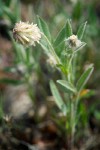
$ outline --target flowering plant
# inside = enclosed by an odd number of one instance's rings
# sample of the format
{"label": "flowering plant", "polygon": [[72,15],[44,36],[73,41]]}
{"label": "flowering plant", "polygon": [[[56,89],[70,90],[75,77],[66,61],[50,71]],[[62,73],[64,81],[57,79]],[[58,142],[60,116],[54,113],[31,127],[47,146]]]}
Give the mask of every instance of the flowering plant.
{"label": "flowering plant", "polygon": [[[94,69],[93,64],[88,65],[86,69],[80,77],[78,80],[76,76],[77,72],[77,58],[79,54],[78,53],[86,44],[86,43],[82,41],[83,36],[85,31],[87,22],[84,23],[80,26],[76,35],[73,34],[71,23],[69,19],[68,18],[67,22],[62,29],[58,34],[56,38],[52,44],[51,36],[49,32],[47,24],[40,18],[38,16],[38,25],[41,31],[42,33],[43,31],[43,36],[40,42],[41,45],[46,52],[48,56],[50,54],[53,56],[52,63],[56,64],[54,66],[60,71],[62,75],[62,79],[55,81],[57,82],[57,86],[52,79],[50,82],[50,85],[51,91],[54,97],[56,103],[60,110],[66,118],[66,129],[69,133],[69,139],[71,139],[70,146],[68,146],[72,149],[73,149],[75,137],[76,129],[77,124],[78,124],[80,113],[78,108],[79,106],[81,95],[81,93],[83,89],[90,77]],[[59,91],[57,87],[58,85],[64,94],[64,100],[61,96]],[[58,54],[58,52],[59,51],[62,53]]]}
{"label": "flowering plant", "polygon": [[[81,42],[86,28],[86,22],[80,26],[76,35],[73,34],[71,23],[69,19],[68,19],[66,23],[62,29],[58,34],[55,40],[52,39],[47,24],[39,17],[37,17],[37,22],[38,26],[36,25],[21,22],[16,24],[14,29],[13,30],[14,37],[17,41],[26,46],[33,45],[35,46],[35,42],[39,43],[44,50],[47,55],[48,58],[47,63],[48,63],[53,67],[57,69],[61,73],[62,77],[62,79],[57,80],[57,85],[56,85],[52,79],[50,82],[50,87],[56,103],[62,113],[66,118],[66,130],[68,131],[69,135],[69,139],[71,139],[70,146],[71,144],[70,148],[73,148],[75,138],[76,128],[77,125],[79,120],[80,113],[78,110],[79,102],[80,104],[81,93],[92,73],[94,68],[92,64],[88,65],[88,66],[78,80],[76,76],[77,72],[77,58],[79,54],[78,53],[86,44],[85,42]],[[64,95],[64,100],[61,96],[57,86],[60,86],[59,87]],[[60,52],[60,53],[57,52],[61,51]]]}

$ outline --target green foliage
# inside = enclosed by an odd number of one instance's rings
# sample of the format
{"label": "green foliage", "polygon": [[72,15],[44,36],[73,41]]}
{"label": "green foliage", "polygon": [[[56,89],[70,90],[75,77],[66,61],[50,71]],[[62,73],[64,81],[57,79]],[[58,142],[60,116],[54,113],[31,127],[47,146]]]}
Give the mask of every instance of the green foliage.
{"label": "green foliage", "polygon": [[68,18],[67,22],[58,34],[54,42],[54,47],[60,46],[58,45],[61,44],[65,39],[66,38],[72,35],[72,29],[71,24],[69,19]]}
{"label": "green foliage", "polygon": [[51,42],[51,37],[47,23],[42,19],[38,16],[37,17],[37,22],[39,29],[40,27],[41,33],[42,31]]}
{"label": "green foliage", "polygon": [[80,46],[75,49],[74,53],[78,53],[77,52],[83,49],[83,47],[87,44],[84,42],[82,42]]}
{"label": "green foliage", "polygon": [[67,107],[63,101],[56,86],[54,82],[52,81],[50,81],[50,85],[51,91],[55,99],[55,101],[57,105],[63,113],[65,116],[67,112]]}
{"label": "green foliage", "polygon": [[3,15],[7,17],[8,17],[8,18],[11,23],[11,24],[15,24],[16,22],[20,21],[20,4],[19,0],[17,0],[13,1],[13,7],[14,8],[10,9],[11,1],[8,0],[8,2],[7,0],[5,4],[2,0],[0,0],[1,6],[0,4],[1,8],[1,16],[3,16]]}
{"label": "green foliage", "polygon": [[[33,73],[36,73],[36,77],[38,78],[38,82],[43,89],[42,93],[45,100],[44,95],[48,96],[48,90],[44,88],[47,83],[45,83],[49,77],[51,79],[50,84],[50,88],[56,104],[65,117],[66,124],[66,128],[69,139],[74,138],[80,132],[79,127],[81,128],[87,124],[88,114],[89,110],[85,107],[85,103],[80,99],[84,98],[86,99],[95,93],[89,89],[89,92],[84,92],[88,89],[82,89],[86,87],[91,87],[90,84],[86,85],[92,74],[94,68],[92,64],[88,66],[86,70],[82,73],[83,67],[88,60],[89,65],[91,62],[95,63],[95,72],[93,76],[91,82],[93,86],[94,81],[95,82],[94,86],[99,86],[99,70],[100,66],[98,62],[99,62],[99,55],[100,53],[98,49],[100,44],[99,41],[99,33],[100,35],[99,23],[96,14],[99,11],[94,9],[96,8],[95,2],[93,2],[89,5],[85,4],[84,1],[79,1],[72,5],[66,1],[62,2],[58,0],[53,2],[53,6],[49,7],[46,15],[44,12],[44,5],[39,5],[39,0],[36,4],[34,10],[39,12],[41,16],[37,16],[37,24],[41,31],[42,38],[41,39],[38,46],[34,47],[24,47],[18,44],[14,41],[12,36],[12,42],[14,53],[14,62],[13,66],[7,67],[2,70],[11,73],[14,71],[19,75],[18,71],[18,67],[20,64],[26,68],[21,74],[21,79],[18,80],[5,78],[0,79],[0,83],[17,85],[22,84],[26,84],[28,88],[27,88],[32,100],[34,100],[35,92],[33,85],[34,85],[32,78],[33,78]],[[19,0],[14,0],[16,1],[10,0],[0,0],[0,17],[5,21],[9,22],[9,29],[12,29],[15,23],[21,20],[21,4]],[[69,38],[73,34],[77,36],[81,43],[78,47],[73,48],[73,46],[69,48],[66,45],[65,40]],[[100,120],[100,112],[96,110],[96,106],[93,110],[96,120]],[[54,59],[51,60],[51,64],[47,65],[47,61],[50,57]],[[29,11],[27,14],[30,14],[30,5],[26,6]],[[76,31],[77,27],[82,22],[86,22],[79,26],[78,31]],[[45,21],[42,19],[42,16],[49,19]],[[56,70],[60,73],[60,78],[58,74],[56,76]],[[32,14],[28,17],[35,15],[32,10]],[[60,125],[62,120],[58,119]],[[42,0],[40,4],[45,4]],[[57,83],[56,85],[54,82],[55,78]],[[86,21],[86,20],[88,21],[88,26]],[[1,107],[0,111],[1,113],[2,109]],[[71,134],[74,137],[70,137]],[[72,22],[73,24],[73,30],[72,27]],[[85,42],[81,41],[84,39]],[[68,12],[70,8],[70,13]],[[87,47],[84,46],[87,44]],[[53,10],[51,13],[51,9]],[[85,12],[82,10],[86,10]],[[86,93],[82,95],[82,93]],[[50,70],[50,72],[47,71]]]}
{"label": "green foliage", "polygon": [[79,91],[80,92],[83,88],[89,79],[92,73],[94,68],[93,65],[89,65],[85,72],[82,74],[78,81],[76,87],[77,85],[77,91]]}
{"label": "green foliage", "polygon": [[63,90],[64,91],[68,93],[72,92],[75,93],[76,91],[75,87],[70,83],[68,81],[64,80],[57,80],[57,84],[58,82],[60,86]]}
{"label": "green foliage", "polygon": [[66,38],[70,37],[73,33],[72,30],[72,28],[70,20],[68,18],[66,26]]}
{"label": "green foliage", "polygon": [[60,46],[58,45],[61,44],[65,39],[66,33],[65,35],[66,31],[66,25],[64,25],[64,26],[58,34],[54,42],[54,47]]}
{"label": "green foliage", "polygon": [[[66,47],[63,47],[62,52],[65,53],[62,62],[61,54],[59,57],[61,64],[57,64],[62,74],[62,76],[64,79],[65,80],[59,79],[61,80],[57,80],[57,82],[59,85],[59,86],[63,93],[67,93],[66,98],[66,106],[62,99],[56,86],[52,80],[50,83],[50,85],[51,91],[55,99],[55,102],[60,109],[66,116],[70,124],[66,123],[66,127],[68,131],[69,129],[71,136],[72,134],[72,140],[73,140],[76,130],[76,125],[78,124],[79,120],[78,121],[79,116],[83,115],[84,118],[83,123],[86,118],[86,117],[84,114],[85,111],[84,110],[82,106],[80,109],[78,109],[79,105],[79,99],[81,98],[80,93],[82,89],[83,89],[90,77],[92,73],[94,68],[93,65],[89,65],[88,67],[83,74],[82,74],[77,83],[76,86],[74,85],[73,78],[74,75],[72,74],[74,73],[76,68],[73,67],[76,67],[73,62],[75,61],[76,57],[76,52],[78,57],[78,53],[77,52],[83,48],[86,44],[85,42],[79,41],[80,39],[81,41],[85,32],[87,22],[86,22],[80,26],[76,36],[73,34],[71,23],[69,19],[68,19],[66,24],[58,34],[57,37],[54,42],[54,47],[59,47],[59,45],[65,41],[65,37],[69,43],[72,46],[69,48],[67,48],[68,49],[66,53],[66,51]],[[68,113],[65,113],[66,108],[67,106]],[[69,39],[69,38],[71,35],[70,42]],[[79,43],[78,45],[77,47],[77,43]],[[75,77],[74,80],[76,80]],[[76,38],[77,37],[78,37],[78,39]],[[74,38],[75,36],[75,40]],[[74,44],[74,48],[73,46]],[[72,38],[74,39],[71,39]]]}
{"label": "green foliage", "polygon": [[87,22],[84,23],[80,26],[78,31],[77,34],[78,37],[81,41],[83,37],[86,29]]}

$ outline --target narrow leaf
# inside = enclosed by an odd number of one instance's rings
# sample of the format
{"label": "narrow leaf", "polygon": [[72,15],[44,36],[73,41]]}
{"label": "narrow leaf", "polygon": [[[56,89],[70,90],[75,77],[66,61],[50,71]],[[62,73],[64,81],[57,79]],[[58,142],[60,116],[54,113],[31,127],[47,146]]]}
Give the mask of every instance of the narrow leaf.
{"label": "narrow leaf", "polygon": [[73,34],[72,31],[72,27],[69,19],[68,18],[66,25],[64,25],[64,26],[60,32],[58,34],[54,42],[54,46],[56,47],[62,42],[66,39],[64,38],[67,38]]}
{"label": "narrow leaf", "polygon": [[14,15],[10,9],[8,7],[4,6],[3,8],[4,12],[7,16],[7,18],[8,16],[10,20],[14,23],[16,22],[16,19]]}
{"label": "narrow leaf", "polygon": [[40,27],[41,33],[42,31],[51,42],[51,37],[48,26],[45,21],[38,16],[37,17],[37,22],[39,29]]}
{"label": "narrow leaf", "polygon": [[42,42],[40,42],[40,44],[44,51],[46,55],[49,55],[50,53],[49,46],[45,44],[47,43]]}
{"label": "narrow leaf", "polygon": [[[16,13],[14,13],[16,20],[15,21],[17,22],[21,20],[21,5],[19,0],[18,0],[15,2],[14,11]],[[17,6],[17,7],[16,8],[16,6]]]}
{"label": "narrow leaf", "polygon": [[82,50],[82,48],[87,44],[84,42],[82,42],[80,46],[75,49],[74,53],[76,53],[81,50]]}
{"label": "narrow leaf", "polygon": [[76,85],[77,86],[77,90],[80,92],[83,88],[89,79],[92,73],[94,68],[92,64],[90,65],[89,65],[87,69],[85,71],[81,76]]}
{"label": "narrow leaf", "polygon": [[76,92],[76,90],[72,84],[64,80],[57,80],[57,83],[59,83],[62,89],[63,89],[67,92]]}
{"label": "narrow leaf", "polygon": [[60,32],[58,34],[54,42],[54,47],[57,47],[65,38],[65,25]]}
{"label": "narrow leaf", "polygon": [[84,33],[86,29],[87,22],[86,22],[80,26],[78,30],[77,35],[80,40],[83,38],[84,34]]}
{"label": "narrow leaf", "polygon": [[67,20],[66,29],[66,38],[67,38],[73,34],[72,29],[71,23],[69,19]]}
{"label": "narrow leaf", "polygon": [[66,113],[66,106],[62,99],[56,86],[54,82],[52,81],[50,81],[50,85],[51,91],[55,99],[55,101],[57,105],[59,108],[60,110],[61,108],[61,110],[65,115]]}

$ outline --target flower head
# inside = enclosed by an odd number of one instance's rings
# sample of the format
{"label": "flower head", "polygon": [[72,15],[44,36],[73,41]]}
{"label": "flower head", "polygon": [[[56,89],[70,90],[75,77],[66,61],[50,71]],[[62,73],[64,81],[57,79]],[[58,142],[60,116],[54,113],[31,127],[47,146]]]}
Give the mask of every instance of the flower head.
{"label": "flower head", "polygon": [[15,26],[13,30],[13,36],[17,42],[21,43],[23,45],[27,46],[34,45],[35,47],[35,42],[39,43],[40,37],[41,39],[41,34],[40,30],[37,25],[38,24],[32,24],[34,23],[29,24],[29,22],[23,22],[19,21],[21,22],[15,24]]}
{"label": "flower head", "polygon": [[47,58],[47,63],[53,67],[57,65],[56,59],[51,55],[50,54],[48,60]]}
{"label": "flower head", "polygon": [[72,36],[68,37],[69,38],[65,40],[66,44],[69,48],[76,48],[78,47],[83,43],[78,39],[77,35],[70,35]]}

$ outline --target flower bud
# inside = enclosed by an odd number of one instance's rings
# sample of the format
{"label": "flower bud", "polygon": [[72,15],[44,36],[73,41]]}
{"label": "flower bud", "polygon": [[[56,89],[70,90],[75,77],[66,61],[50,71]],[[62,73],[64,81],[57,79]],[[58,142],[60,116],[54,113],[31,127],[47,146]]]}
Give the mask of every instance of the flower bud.
{"label": "flower bud", "polygon": [[13,36],[15,40],[23,45],[27,46],[34,45],[35,47],[35,42],[39,43],[40,37],[41,39],[41,34],[40,30],[37,25],[38,24],[32,24],[34,23],[29,24],[29,22],[25,23],[26,22],[21,22],[20,20],[20,22],[15,24],[15,26],[13,30]]}

